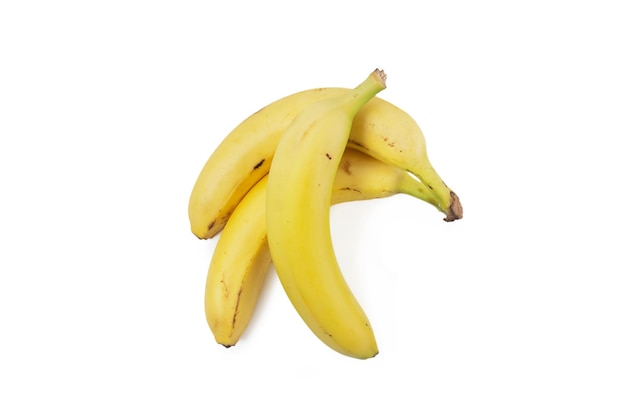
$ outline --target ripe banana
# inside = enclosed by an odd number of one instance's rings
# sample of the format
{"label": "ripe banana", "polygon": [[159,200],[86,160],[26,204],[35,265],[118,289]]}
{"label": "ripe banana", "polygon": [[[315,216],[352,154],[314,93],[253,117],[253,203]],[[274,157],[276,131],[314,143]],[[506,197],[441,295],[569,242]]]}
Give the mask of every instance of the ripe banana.
{"label": "ripe banana", "polygon": [[384,71],[376,70],[355,89],[337,96],[315,102],[304,108],[286,129],[277,146],[268,177],[266,193],[266,215],[268,243],[277,274],[290,300],[301,317],[317,337],[333,349],[345,355],[363,359],[375,356],[379,351],[368,319],[344,279],[333,250],[330,227],[330,208],[333,182],[348,140],[355,115],[360,108],[379,92],[386,88]]}
{"label": "ripe banana", "polygon": [[[271,257],[267,241],[265,215],[267,175],[265,176],[247,193],[233,212],[221,233],[213,254],[207,274],[205,296],[205,311],[207,321],[217,343],[230,347],[237,343],[250,322],[271,261]],[[346,149],[343,155],[334,180],[331,203],[336,204],[345,202],[386,197],[401,193],[413,196],[436,207],[436,202],[429,189],[404,170],[379,161],[356,150]]]}
{"label": "ripe banana", "polygon": [[[228,134],[211,155],[200,172],[192,189],[188,206],[188,212],[192,233],[202,239],[212,238],[221,231],[233,210],[253,185],[268,173],[279,139],[287,127],[305,107],[315,102],[344,94],[351,90],[343,88],[318,88],[295,93],[271,103],[243,121]],[[458,198],[443,182],[429,161],[422,131],[412,117],[400,108],[375,96],[357,112],[352,125],[348,146],[358,149],[376,158],[411,172],[433,191],[439,210],[446,214],[445,221],[451,221],[462,218],[462,208]]]}

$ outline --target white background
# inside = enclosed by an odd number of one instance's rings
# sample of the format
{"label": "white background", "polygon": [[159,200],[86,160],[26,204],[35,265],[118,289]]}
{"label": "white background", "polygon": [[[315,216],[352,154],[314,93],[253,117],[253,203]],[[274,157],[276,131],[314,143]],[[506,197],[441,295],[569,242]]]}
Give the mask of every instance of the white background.
{"label": "white background", "polygon": [[[5,1],[0,8],[0,244],[0,415],[130,416],[145,415],[181,416],[246,415],[257,412],[285,415],[546,416],[626,416],[626,292],[623,149],[626,138],[626,16],[618,1],[338,2],[128,1]],[[418,121],[426,137],[432,163],[465,205],[465,219],[450,224],[423,202],[401,196],[333,207],[331,224],[338,257],[350,284],[373,324],[381,354],[362,362],[339,355],[314,338],[291,307],[274,274],[269,276],[254,320],[238,345],[228,350],[216,344],[203,318],[204,279],[215,241],[199,241],[189,232],[187,200],[199,170],[218,143],[236,124],[267,103],[295,91],[322,86],[353,87],[377,66],[388,72],[388,88],[378,95],[405,109]]]}

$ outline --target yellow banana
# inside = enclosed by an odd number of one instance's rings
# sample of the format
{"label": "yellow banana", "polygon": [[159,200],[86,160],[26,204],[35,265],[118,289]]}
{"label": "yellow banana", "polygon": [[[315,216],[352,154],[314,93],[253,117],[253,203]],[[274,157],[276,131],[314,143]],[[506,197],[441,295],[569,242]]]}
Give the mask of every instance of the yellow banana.
{"label": "yellow banana", "polygon": [[379,351],[368,319],[344,279],[333,250],[330,227],[330,209],[333,181],[348,141],[354,117],[359,109],[386,86],[384,72],[376,70],[356,88],[340,95],[315,102],[305,108],[286,129],[277,147],[269,173],[266,194],[266,217],[268,242],[277,274],[291,302],[304,321],[317,337],[333,349],[345,355],[363,359],[375,356]]}
{"label": "yellow banana", "polygon": [[[205,296],[205,311],[207,321],[217,343],[230,347],[236,344],[247,327],[253,314],[271,259],[267,238],[265,217],[266,209],[266,192],[267,176],[265,176],[247,193],[233,212],[219,237],[208,269]],[[346,148],[334,180],[331,203],[336,204],[345,202],[386,197],[401,193],[413,196],[436,207],[436,202],[429,189],[404,170],[379,161],[356,150]]]}
{"label": "yellow banana", "polygon": [[267,175],[279,138],[289,124],[304,107],[318,100],[338,94],[336,90],[329,89],[315,89],[291,95],[272,103],[253,114],[236,126],[216,148],[204,165],[192,189],[188,207],[188,212],[192,233],[202,239],[212,238],[221,231],[232,212],[243,197],[257,181]]}
{"label": "yellow banana", "polygon": [[[340,88],[318,88],[295,93],[271,103],[243,121],[228,134],[211,155],[200,172],[192,189],[188,206],[188,212],[192,233],[202,239],[212,238],[221,231],[232,212],[239,202],[255,183],[268,173],[279,139],[287,127],[305,107],[320,100],[345,94],[350,89]],[[433,191],[439,210],[446,214],[445,220],[451,221],[462,217],[462,208],[458,198],[443,182],[429,161],[422,131],[410,115],[396,106],[375,96],[358,111],[354,119],[348,145],[379,159],[411,172]]]}

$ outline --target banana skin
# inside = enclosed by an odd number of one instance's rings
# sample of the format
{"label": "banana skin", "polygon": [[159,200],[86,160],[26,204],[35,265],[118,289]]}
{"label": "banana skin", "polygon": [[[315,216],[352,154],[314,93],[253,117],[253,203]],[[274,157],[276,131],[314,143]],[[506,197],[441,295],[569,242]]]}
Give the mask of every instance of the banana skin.
{"label": "banana skin", "polygon": [[348,286],[339,267],[333,248],[330,230],[330,209],[333,181],[348,141],[351,127],[357,111],[379,92],[386,88],[384,72],[377,70],[353,90],[328,99],[318,101],[306,107],[294,120],[286,130],[280,140],[269,172],[266,193],[266,217],[268,242],[271,254],[279,279],[289,299],[302,319],[316,336],[329,347],[345,355],[362,359],[371,358],[379,352],[369,320]]}

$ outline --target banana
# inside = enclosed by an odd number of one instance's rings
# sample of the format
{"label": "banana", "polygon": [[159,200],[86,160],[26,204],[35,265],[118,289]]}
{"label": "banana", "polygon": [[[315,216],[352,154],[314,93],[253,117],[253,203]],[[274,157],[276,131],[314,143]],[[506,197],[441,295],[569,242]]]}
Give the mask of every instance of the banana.
{"label": "banana", "polygon": [[[271,257],[267,241],[265,214],[267,176],[265,176],[248,192],[233,212],[220,235],[208,269],[205,292],[205,310],[207,322],[217,342],[227,347],[234,346],[239,340],[250,322],[271,261]],[[436,202],[430,190],[406,171],[382,162],[354,149],[345,149],[334,180],[331,204],[387,197],[398,194],[411,195],[436,207]]]}
{"label": "banana", "polygon": [[290,124],[279,141],[270,170],[266,190],[266,218],[268,243],[277,274],[285,291],[296,310],[304,321],[318,338],[331,348],[345,355],[363,359],[375,356],[379,352],[369,320],[346,283],[338,264],[333,248],[330,229],[330,207],[333,182],[348,140],[355,115],[360,108],[379,92],[386,88],[384,71],[376,70],[358,86],[352,90],[334,97],[315,102],[305,108]]}
{"label": "banana", "polygon": [[[305,107],[315,102],[344,94],[351,90],[343,88],[318,88],[298,92],[273,102],[244,120],[225,137],[210,156],[201,170],[192,189],[188,205],[188,214],[192,233],[200,239],[210,239],[221,231],[233,210],[252,186],[268,173],[279,140],[287,127]],[[459,198],[442,180],[429,161],[422,131],[410,115],[396,106],[378,97],[374,97],[358,111],[354,119],[348,145],[381,160],[411,172],[433,191],[438,209],[446,215],[444,220],[449,221],[462,218],[463,213]]]}
{"label": "banana", "polygon": [[279,139],[286,128],[302,109],[313,102],[332,96],[337,95],[337,91],[330,89],[315,89],[294,94],[274,102],[253,114],[239,124],[226,136],[209,157],[199,174],[192,190],[188,206],[188,212],[192,233],[201,239],[212,238],[222,230],[233,210],[252,186],[267,174]]}

